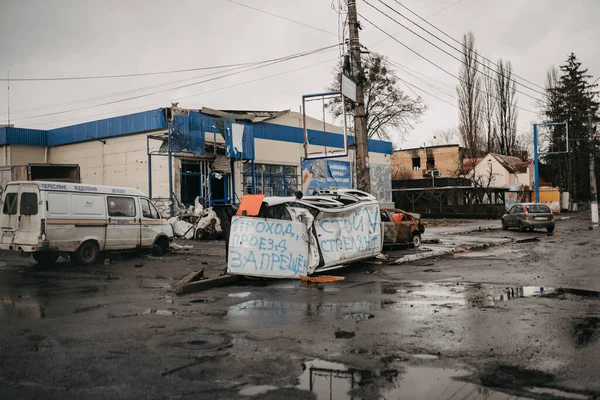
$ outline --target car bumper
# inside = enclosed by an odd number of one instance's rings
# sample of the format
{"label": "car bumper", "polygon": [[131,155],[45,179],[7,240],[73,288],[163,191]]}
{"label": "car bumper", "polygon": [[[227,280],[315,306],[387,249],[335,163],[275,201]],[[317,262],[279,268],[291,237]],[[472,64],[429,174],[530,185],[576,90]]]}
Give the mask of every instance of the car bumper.
{"label": "car bumper", "polygon": [[523,222],[525,226],[531,228],[543,228],[552,227],[555,225],[553,220],[549,221],[548,220],[536,221],[537,220],[529,221],[531,220],[527,220]]}
{"label": "car bumper", "polygon": [[16,243],[8,244],[0,244],[0,250],[11,251],[17,251],[30,253],[40,251],[46,251],[50,250],[50,245],[49,241],[41,241],[34,245],[30,244],[14,244]]}

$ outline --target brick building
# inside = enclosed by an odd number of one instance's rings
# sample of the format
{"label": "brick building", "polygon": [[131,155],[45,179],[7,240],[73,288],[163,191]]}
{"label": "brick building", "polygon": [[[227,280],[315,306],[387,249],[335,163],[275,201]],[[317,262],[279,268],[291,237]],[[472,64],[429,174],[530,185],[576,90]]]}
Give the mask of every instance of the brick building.
{"label": "brick building", "polygon": [[453,178],[458,176],[464,157],[464,149],[457,144],[451,144],[449,145],[441,145],[399,150],[394,151],[390,158],[391,167],[393,180],[421,179],[431,176],[431,170],[439,170],[441,178]]}

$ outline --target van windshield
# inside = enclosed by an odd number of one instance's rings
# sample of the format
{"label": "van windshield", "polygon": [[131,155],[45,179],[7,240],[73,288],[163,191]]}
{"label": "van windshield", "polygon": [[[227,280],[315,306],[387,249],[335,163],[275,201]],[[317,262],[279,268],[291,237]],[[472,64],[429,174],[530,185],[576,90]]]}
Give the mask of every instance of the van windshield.
{"label": "van windshield", "polygon": [[529,212],[532,213],[550,213],[550,211],[548,207],[545,205],[537,204],[535,205],[531,205],[527,207]]}

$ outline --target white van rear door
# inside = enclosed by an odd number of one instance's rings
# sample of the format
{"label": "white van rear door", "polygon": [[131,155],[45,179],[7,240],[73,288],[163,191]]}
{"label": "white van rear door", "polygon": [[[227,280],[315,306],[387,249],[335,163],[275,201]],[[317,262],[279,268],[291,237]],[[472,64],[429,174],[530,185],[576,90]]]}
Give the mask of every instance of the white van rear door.
{"label": "white van rear door", "polygon": [[19,189],[19,185],[7,185],[5,194],[3,199],[1,227],[2,231],[2,236],[0,239],[1,243],[9,245],[13,243],[15,233],[18,227]]}
{"label": "white van rear door", "polygon": [[18,218],[18,226],[13,243],[21,245],[37,245],[40,239],[41,231],[42,209],[38,185],[21,184],[20,188]]}

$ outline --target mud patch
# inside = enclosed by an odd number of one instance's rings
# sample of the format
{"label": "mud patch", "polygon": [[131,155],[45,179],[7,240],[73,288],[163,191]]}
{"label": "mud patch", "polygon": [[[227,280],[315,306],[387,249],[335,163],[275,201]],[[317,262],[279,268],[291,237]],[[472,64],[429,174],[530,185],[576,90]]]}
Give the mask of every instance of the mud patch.
{"label": "mud patch", "polygon": [[252,396],[261,395],[266,393],[270,391],[277,390],[278,388],[274,386],[266,385],[262,385],[258,386],[254,386],[245,388],[239,391],[240,396]]}
{"label": "mud patch", "polygon": [[600,321],[600,317],[588,317],[584,318],[579,318],[575,319],[572,323],[572,340],[576,347],[580,348],[588,346],[595,342],[599,337]]}
{"label": "mud patch", "polygon": [[335,332],[335,338],[338,339],[350,339],[355,337],[355,332],[343,331],[339,331]]}

